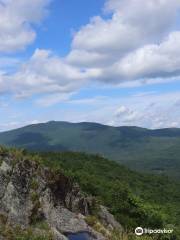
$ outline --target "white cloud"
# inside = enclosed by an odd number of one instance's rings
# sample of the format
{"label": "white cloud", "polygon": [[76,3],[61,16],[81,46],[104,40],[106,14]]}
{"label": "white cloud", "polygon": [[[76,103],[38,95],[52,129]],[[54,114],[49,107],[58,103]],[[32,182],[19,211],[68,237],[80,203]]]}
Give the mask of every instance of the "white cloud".
{"label": "white cloud", "polygon": [[74,48],[90,50],[95,50],[98,52],[107,52],[111,53],[115,51],[119,51],[119,55],[136,48],[140,46],[144,43],[148,43],[158,39],[165,33],[167,33],[173,25],[175,23],[177,11],[180,6],[180,2],[177,0],[168,1],[170,0],[151,0],[147,1],[141,0],[131,0],[111,1],[106,2],[109,9],[113,10],[113,15],[111,19],[105,20],[101,17],[96,17],[92,18],[90,23],[82,28],[75,34],[72,45]]}
{"label": "white cloud", "polygon": [[[73,49],[83,49],[91,51],[95,51],[101,53],[115,54],[117,50],[122,54],[138,46],[142,43],[139,37],[140,34],[137,28],[121,22],[121,18],[116,14],[109,20],[105,20],[100,17],[96,17],[92,19],[90,23],[75,34],[72,45]],[[133,39],[133,41],[130,40]]]}
{"label": "white cloud", "polygon": [[76,66],[89,67],[87,68],[95,67],[99,68],[99,75],[97,80],[107,83],[116,84],[133,80],[138,81],[142,84],[159,82],[158,78],[161,78],[161,82],[165,81],[166,77],[172,78],[178,76],[180,63],[179,55],[180,49],[180,32],[177,28],[176,23],[179,16],[180,3],[179,0],[151,0],[147,1],[141,0],[108,0],[105,7],[106,9],[112,11],[112,17],[107,19],[98,16],[91,19],[90,23],[84,26],[77,32],[74,35],[72,43],[72,50],[66,58],[67,62]]}
{"label": "white cloud", "polygon": [[91,68],[92,66],[101,67],[106,66],[110,59],[109,60],[109,56],[101,53],[84,50],[80,50],[76,49],[74,50],[73,50],[68,54],[66,58],[66,62],[69,64],[75,65],[79,67],[84,67]]}
{"label": "white cloud", "polygon": [[31,24],[35,24],[39,23],[47,12],[46,8],[50,2],[50,0],[30,0],[32,1],[24,0],[0,0],[0,52],[11,52],[23,49],[28,45],[32,43],[36,37],[36,33]]}
{"label": "white cloud", "polygon": [[[21,65],[17,72],[12,74],[6,73],[1,67],[0,78],[0,91],[9,91],[20,98],[40,93],[55,93],[59,95],[72,93],[80,88],[85,84],[97,81],[105,83],[116,84],[125,84],[124,86],[133,86],[156,83],[167,81],[166,78],[174,78],[179,76],[180,67],[180,31],[172,31],[175,27],[175,23],[180,5],[179,0],[151,0],[147,1],[139,0],[109,0],[106,4],[106,9],[112,11],[112,17],[105,19],[99,16],[92,18],[89,24],[85,25],[74,35],[72,43],[72,49],[64,59],[54,55],[49,50],[36,50],[31,58]],[[40,22],[46,12],[46,8],[50,0],[35,0],[31,1],[21,0],[0,0],[0,33],[0,50],[15,50],[24,47],[28,44],[27,39],[31,41],[34,39],[35,33],[30,24]],[[3,37],[7,35],[11,39],[4,42]],[[7,48],[2,44],[8,44]],[[26,35],[25,39],[20,37]]]}
{"label": "white cloud", "polygon": [[115,116],[119,117],[119,116],[132,112],[125,106],[120,106],[116,111]]}
{"label": "white cloud", "polygon": [[120,16],[123,22],[126,22],[131,25],[134,26],[142,31],[144,37],[147,33],[151,40],[155,39],[170,30],[175,22],[177,15],[177,11],[180,6],[179,0],[150,0],[146,1],[142,0],[107,0],[105,7],[106,11],[111,11],[116,13],[120,13]]}
{"label": "white cloud", "polygon": [[6,74],[2,73],[0,76],[0,92],[9,92],[15,94],[17,98],[21,98],[41,93],[48,93],[68,94],[73,92],[78,89],[83,85],[84,85],[89,78],[95,78],[99,76],[99,69],[90,68],[92,69],[77,68],[65,63],[66,62],[56,56],[50,51],[43,50],[37,49],[29,60],[20,66],[19,70],[15,74],[11,75]]}
{"label": "white cloud", "polygon": [[111,76],[111,71],[120,78],[134,80],[142,78],[151,79],[149,78],[171,77],[180,75],[180,45],[178,44],[180,41],[180,32],[172,32],[165,41],[158,45],[147,45],[129,54],[121,60],[113,65],[110,71]]}

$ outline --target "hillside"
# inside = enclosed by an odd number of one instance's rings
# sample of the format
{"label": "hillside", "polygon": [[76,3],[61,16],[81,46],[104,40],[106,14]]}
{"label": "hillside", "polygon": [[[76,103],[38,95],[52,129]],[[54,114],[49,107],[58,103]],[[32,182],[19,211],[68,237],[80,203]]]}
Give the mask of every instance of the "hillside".
{"label": "hillside", "polygon": [[166,177],[144,174],[137,173],[112,161],[110,161],[99,156],[89,155],[81,153],[70,153],[42,153],[41,155],[43,164],[54,169],[63,169],[65,174],[69,176],[79,183],[82,190],[88,194],[95,196],[101,204],[107,206],[116,218],[123,226],[123,227],[129,231],[133,231],[138,226],[155,229],[153,228],[173,228],[174,232],[180,228],[180,185],[170,180]]}
{"label": "hillside", "polygon": [[66,122],[52,122],[47,123],[32,125],[8,132],[0,133],[0,144],[11,146],[20,147],[35,151],[77,151],[96,154],[99,154],[108,158],[124,164],[132,169],[157,173],[164,174],[178,178],[180,178],[180,129],[169,129],[151,130],[135,127],[114,127],[93,123],[79,123],[75,124]]}
{"label": "hillside", "polygon": [[[61,170],[44,167],[39,158],[35,156],[31,156],[20,151],[0,148],[0,240],[70,240],[74,239],[91,240],[112,240],[121,239],[117,236],[123,231],[122,227],[109,212],[107,208],[97,203],[95,198],[84,194],[73,179],[65,175]],[[90,223],[90,219],[97,219],[93,222],[98,224],[98,228],[93,228]]]}
{"label": "hillside", "polygon": [[[0,239],[5,240],[117,240],[137,240],[133,230],[138,226],[147,227],[152,229],[159,228],[173,229],[173,234],[169,235],[161,235],[159,239],[179,239],[180,207],[180,198],[179,185],[171,181],[166,177],[155,176],[137,173],[126,168],[116,163],[97,156],[78,153],[43,153],[39,155],[13,149],[9,150],[0,147]],[[157,235],[141,236],[141,240],[148,240],[157,239]]]}

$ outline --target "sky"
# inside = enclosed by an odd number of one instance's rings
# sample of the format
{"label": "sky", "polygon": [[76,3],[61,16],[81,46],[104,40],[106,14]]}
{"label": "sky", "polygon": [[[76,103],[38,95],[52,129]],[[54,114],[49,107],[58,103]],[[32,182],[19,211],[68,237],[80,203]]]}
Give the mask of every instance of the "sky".
{"label": "sky", "polygon": [[180,0],[174,0],[91,0],[87,1],[81,0],[0,0],[0,132],[31,124],[50,121],[95,122],[116,126],[136,126],[154,129],[172,127],[180,127]]}

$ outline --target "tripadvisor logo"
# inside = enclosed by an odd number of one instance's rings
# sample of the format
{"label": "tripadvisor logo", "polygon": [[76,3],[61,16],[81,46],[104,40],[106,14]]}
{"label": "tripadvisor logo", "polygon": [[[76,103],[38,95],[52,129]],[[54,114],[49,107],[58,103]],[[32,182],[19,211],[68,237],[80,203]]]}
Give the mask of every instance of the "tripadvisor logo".
{"label": "tripadvisor logo", "polygon": [[156,229],[152,230],[154,229],[150,229],[144,228],[144,229],[141,227],[137,227],[135,230],[135,234],[138,236],[140,236],[144,234],[171,234],[173,233],[173,229]]}
{"label": "tripadvisor logo", "polygon": [[139,236],[143,235],[144,231],[143,228],[139,227],[138,226],[135,230],[135,234],[138,236]]}

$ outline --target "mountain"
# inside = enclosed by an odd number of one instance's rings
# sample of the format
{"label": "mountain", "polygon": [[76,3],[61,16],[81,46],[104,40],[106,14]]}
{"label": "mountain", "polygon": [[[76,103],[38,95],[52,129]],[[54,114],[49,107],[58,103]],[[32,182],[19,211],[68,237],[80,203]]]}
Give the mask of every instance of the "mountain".
{"label": "mountain", "polygon": [[140,171],[145,171],[153,173],[164,174],[180,179],[180,129],[175,128],[169,129],[148,130],[148,129],[136,127],[115,127],[103,125],[95,123],[79,123],[57,122],[53,121],[51,122],[27,126],[22,128],[6,132],[0,133],[0,144],[11,146],[20,147],[35,151],[77,151],[95,154],[99,154],[108,158],[124,164],[132,169]]}

